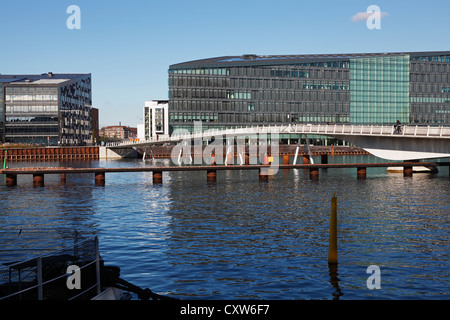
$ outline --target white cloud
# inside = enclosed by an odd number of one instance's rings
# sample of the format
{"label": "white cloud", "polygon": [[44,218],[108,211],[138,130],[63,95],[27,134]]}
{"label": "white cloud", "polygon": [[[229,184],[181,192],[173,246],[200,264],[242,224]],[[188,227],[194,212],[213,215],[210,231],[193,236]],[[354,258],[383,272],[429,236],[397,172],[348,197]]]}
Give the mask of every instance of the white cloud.
{"label": "white cloud", "polygon": [[[376,12],[367,13],[369,12],[359,12],[353,16],[352,19],[353,22],[367,21],[368,18],[372,16]],[[383,18],[389,15],[387,12],[380,12],[380,18]]]}

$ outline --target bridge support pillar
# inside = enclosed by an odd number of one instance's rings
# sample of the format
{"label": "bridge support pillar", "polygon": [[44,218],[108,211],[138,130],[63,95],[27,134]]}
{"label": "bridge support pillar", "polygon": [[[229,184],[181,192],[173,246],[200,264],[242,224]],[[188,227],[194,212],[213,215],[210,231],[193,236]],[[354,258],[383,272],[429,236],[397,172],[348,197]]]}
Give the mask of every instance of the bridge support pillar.
{"label": "bridge support pillar", "polygon": [[367,171],[365,167],[358,167],[357,170],[357,179],[366,179],[366,171]]}
{"label": "bridge support pillar", "polygon": [[6,174],[6,186],[10,187],[18,185],[17,184],[17,175],[15,174]]}
{"label": "bridge support pillar", "polygon": [[34,175],[33,173],[33,185],[36,186],[44,186],[44,174],[39,173],[35,173]]}
{"label": "bridge support pillar", "polygon": [[162,183],[162,177],[163,179],[162,175],[163,175],[162,171],[153,171],[153,184],[158,184]]}
{"label": "bridge support pillar", "polygon": [[207,181],[215,182],[216,180],[217,173],[216,170],[207,170]]}
{"label": "bridge support pillar", "polygon": [[95,175],[95,185],[100,186],[104,186],[105,184],[105,172],[96,172]]}
{"label": "bridge support pillar", "polygon": [[318,180],[319,178],[319,169],[317,168],[310,168],[309,173],[311,181],[312,180]]}

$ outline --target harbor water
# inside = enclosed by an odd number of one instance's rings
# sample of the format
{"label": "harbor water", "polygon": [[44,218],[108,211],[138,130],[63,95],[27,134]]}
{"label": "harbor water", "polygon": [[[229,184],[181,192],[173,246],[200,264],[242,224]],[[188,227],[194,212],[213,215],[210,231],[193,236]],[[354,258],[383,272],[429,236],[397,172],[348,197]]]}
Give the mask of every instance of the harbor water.
{"label": "harbor water", "polygon": [[[318,181],[309,180],[309,173],[301,169],[280,171],[266,182],[259,180],[257,170],[217,171],[217,182],[207,182],[206,172],[163,172],[163,184],[152,184],[152,172],[120,173],[106,173],[105,186],[95,186],[93,174],[68,174],[65,185],[61,185],[59,175],[46,175],[44,187],[33,187],[32,176],[18,176],[17,187],[6,187],[2,175],[0,190],[0,264],[20,260],[72,244],[75,231],[84,237],[99,236],[101,255],[107,265],[120,266],[122,278],[142,288],[149,288],[154,292],[182,299],[260,299],[283,300],[306,299],[448,299],[450,295],[450,183],[448,167],[440,167],[437,174],[415,174],[410,178],[404,178],[402,174],[386,172],[386,168],[368,168],[366,180],[356,179],[356,168],[320,170]],[[132,160],[75,161],[68,163],[8,163],[9,167],[38,166],[117,167],[173,165],[170,160]],[[330,268],[327,262],[330,209],[332,195],[337,196],[338,234],[338,264],[336,269]],[[351,155],[330,157],[328,162],[385,162],[372,156]],[[379,266],[379,289],[368,288],[368,266]]]}

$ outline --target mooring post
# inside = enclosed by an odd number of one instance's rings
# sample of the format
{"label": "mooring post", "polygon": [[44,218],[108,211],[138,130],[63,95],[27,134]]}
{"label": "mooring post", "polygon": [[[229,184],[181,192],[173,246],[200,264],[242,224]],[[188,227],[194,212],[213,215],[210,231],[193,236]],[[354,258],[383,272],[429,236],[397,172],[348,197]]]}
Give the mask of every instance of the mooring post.
{"label": "mooring post", "polygon": [[335,195],[335,193],[331,199],[331,210],[330,223],[329,242],[329,246],[328,263],[331,264],[337,264],[338,262],[337,247],[337,199]]}
{"label": "mooring post", "polygon": [[62,185],[65,184],[66,180],[66,173],[61,173],[61,183]]}
{"label": "mooring post", "polygon": [[289,164],[290,162],[290,156],[288,155],[283,155],[283,164]]}

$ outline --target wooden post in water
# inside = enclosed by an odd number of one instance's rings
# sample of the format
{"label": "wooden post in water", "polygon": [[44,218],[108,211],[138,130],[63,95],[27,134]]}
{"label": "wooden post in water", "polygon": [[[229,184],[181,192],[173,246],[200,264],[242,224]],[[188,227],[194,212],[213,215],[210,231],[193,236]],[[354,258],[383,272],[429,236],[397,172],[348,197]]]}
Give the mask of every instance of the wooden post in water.
{"label": "wooden post in water", "polygon": [[158,184],[162,183],[162,179],[163,179],[162,175],[162,171],[153,171],[153,184]]}
{"label": "wooden post in water", "polygon": [[44,174],[39,173],[35,173],[34,175],[33,173],[33,185],[36,186],[44,186]]}
{"label": "wooden post in water", "polygon": [[17,184],[17,174],[6,174],[6,186],[10,187],[18,185]]}
{"label": "wooden post in water", "polygon": [[366,171],[367,171],[365,167],[358,167],[357,170],[357,179],[366,179]]}
{"label": "wooden post in water", "polygon": [[410,165],[406,165],[408,166],[404,166],[403,171],[404,178],[405,177],[412,177],[413,175],[413,167]]}
{"label": "wooden post in water", "polygon": [[311,180],[318,180],[319,178],[319,169],[317,168],[310,168],[309,171],[309,175]]}
{"label": "wooden post in water", "polygon": [[66,181],[66,173],[61,173],[61,177],[60,175],[61,179],[61,185],[64,185]]}
{"label": "wooden post in water", "polygon": [[216,180],[216,174],[217,176],[216,170],[207,170],[207,181],[215,182]]}
{"label": "wooden post in water", "polygon": [[105,184],[105,172],[96,172],[95,175],[95,185],[100,186],[104,186]]}
{"label": "wooden post in water", "polygon": [[329,245],[328,263],[331,264],[337,264],[338,262],[337,247],[337,199],[335,195],[334,195],[331,200],[331,209],[330,224]]}

